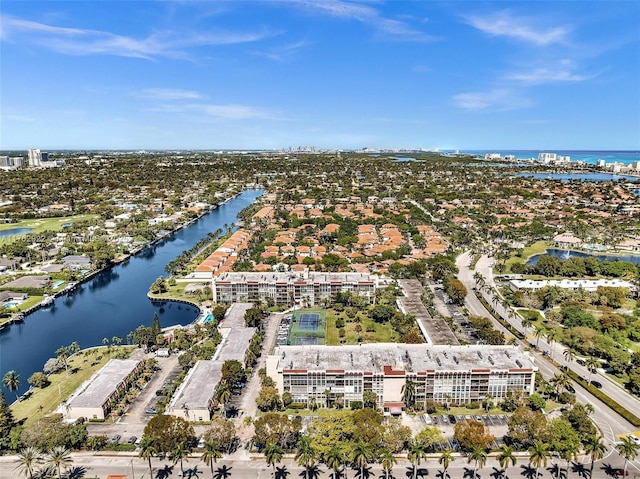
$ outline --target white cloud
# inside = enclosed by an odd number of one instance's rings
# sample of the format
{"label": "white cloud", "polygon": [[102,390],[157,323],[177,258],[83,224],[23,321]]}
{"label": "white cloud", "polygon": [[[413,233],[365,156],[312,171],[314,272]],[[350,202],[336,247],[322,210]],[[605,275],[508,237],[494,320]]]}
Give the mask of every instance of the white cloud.
{"label": "white cloud", "polygon": [[193,91],[178,89],[173,89],[155,88],[153,89],[146,89],[133,93],[133,96],[147,99],[168,100],[191,100],[200,99],[204,97],[200,93]]}
{"label": "white cloud", "polygon": [[341,0],[298,0],[293,3],[310,11],[317,12],[330,16],[343,19],[357,21],[372,26],[377,30],[378,34],[395,40],[414,41],[428,41],[436,38],[411,27],[410,25],[403,21],[383,17],[378,10],[370,6],[359,3],[354,3]]}
{"label": "white cloud", "polygon": [[571,30],[566,26],[559,26],[557,27],[549,26],[542,20],[535,20],[529,17],[519,17],[513,16],[507,9],[487,16],[471,16],[467,17],[468,23],[474,27],[492,36],[502,36],[516,39],[540,46],[545,46],[558,43],[564,43],[568,34]]}
{"label": "white cloud", "polygon": [[453,100],[457,107],[466,110],[490,110],[503,111],[521,109],[531,106],[531,101],[520,93],[513,90],[505,89],[496,89],[484,92],[466,92],[454,96]]}
{"label": "white cloud", "polygon": [[254,42],[275,35],[267,30],[244,33],[230,32],[206,33],[190,32],[186,34],[177,34],[173,32],[161,32],[141,38],[135,38],[97,30],[57,27],[4,15],[0,19],[3,40],[13,40],[37,44],[43,47],[68,55],[85,55],[98,54],[149,59],[161,57],[188,58],[186,50],[192,47],[234,44]]}
{"label": "white cloud", "polygon": [[507,79],[514,80],[529,84],[539,84],[555,82],[581,82],[593,78],[593,76],[579,75],[566,71],[561,71],[544,68],[539,68],[528,72],[514,73],[507,76]]}
{"label": "white cloud", "polygon": [[227,104],[188,103],[186,104],[178,103],[173,103],[169,104],[161,104],[150,109],[154,111],[170,112],[174,113],[185,112],[193,112],[202,114],[215,119],[234,120],[261,119],[279,119],[277,115],[264,109],[247,105]]}
{"label": "white cloud", "polygon": [[253,55],[264,57],[274,61],[282,63],[288,61],[304,48],[309,45],[309,42],[303,40],[272,49],[268,51],[255,51],[249,52]]}
{"label": "white cloud", "polygon": [[564,59],[559,61],[554,65],[534,68],[511,73],[506,76],[506,79],[521,82],[525,84],[532,85],[560,82],[580,82],[588,80],[596,75],[583,75],[575,73],[577,67],[574,61]]}

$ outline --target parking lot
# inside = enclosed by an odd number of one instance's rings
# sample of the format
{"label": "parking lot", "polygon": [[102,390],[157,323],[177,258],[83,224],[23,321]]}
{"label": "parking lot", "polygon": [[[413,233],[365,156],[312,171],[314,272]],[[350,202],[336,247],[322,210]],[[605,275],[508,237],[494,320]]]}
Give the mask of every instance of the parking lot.
{"label": "parking lot", "polygon": [[[180,369],[176,355],[165,358],[158,358],[158,368],[154,373],[151,379],[146,385],[124,415],[120,417],[114,422],[109,421],[102,423],[87,423],[89,435],[105,435],[114,442],[128,442],[133,435],[137,439],[141,437],[146,424],[155,413],[150,411],[157,408],[157,403],[162,397],[162,393],[179,374]],[[154,356],[150,354],[143,354],[139,350],[134,353],[141,356],[134,359],[142,359]],[[120,436],[117,441],[112,440],[118,435]]]}
{"label": "parking lot", "polygon": [[289,338],[291,326],[291,322],[293,319],[293,315],[284,315],[281,319],[277,332],[276,345],[279,346],[287,345]]}
{"label": "parking lot", "polygon": [[509,416],[504,414],[500,415],[464,415],[442,414],[433,415],[425,414],[417,416],[403,416],[403,422],[406,420],[413,421],[412,430],[416,432],[425,426],[431,426],[436,427],[442,431],[444,437],[444,441],[437,443],[432,446],[432,452],[440,452],[446,450],[452,450],[456,451],[460,449],[460,444],[454,439],[454,428],[456,423],[468,420],[474,420],[482,423],[495,438],[492,447],[499,448],[504,442],[504,437],[507,433]]}

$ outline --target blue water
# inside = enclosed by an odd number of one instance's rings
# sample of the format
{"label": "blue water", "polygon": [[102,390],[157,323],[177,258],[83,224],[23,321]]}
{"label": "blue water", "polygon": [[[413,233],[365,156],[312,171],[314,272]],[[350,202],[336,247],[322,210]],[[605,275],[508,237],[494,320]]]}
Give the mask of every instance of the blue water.
{"label": "blue water", "polygon": [[618,175],[606,173],[591,172],[589,173],[559,173],[555,174],[537,173],[520,173],[513,175],[517,177],[529,177],[541,179],[546,179],[559,180],[563,182],[567,182],[575,180],[582,181],[604,182],[609,181],[622,181],[635,182],[640,180],[640,178],[626,175]]}
{"label": "blue water", "polygon": [[[158,314],[162,326],[191,323],[201,312],[195,307],[184,303],[168,302],[152,302],[147,297],[148,288],[154,280],[163,275],[165,266],[182,252],[189,249],[209,233],[237,221],[237,214],[252,203],[262,194],[262,190],[248,190],[160,243],[146,249],[127,261],[99,274],[79,286],[75,292],[65,296],[60,296],[48,309],[41,309],[26,317],[22,323],[14,324],[0,331],[0,378],[9,370],[15,370],[20,376],[19,394],[28,390],[27,380],[33,372],[40,371],[47,359],[54,357],[57,349],[76,341],[83,348],[101,345],[103,338],[120,337],[126,345],[128,333],[141,325],[152,326],[154,312]],[[3,388],[6,399],[11,400],[15,394]]]}
{"label": "blue water", "polygon": [[496,148],[498,149],[472,150],[461,150],[460,154],[468,154],[482,156],[486,153],[500,153],[502,157],[511,155],[518,159],[537,159],[539,153],[547,152],[570,157],[571,161],[583,161],[588,164],[596,164],[599,159],[605,160],[606,164],[616,162],[624,164],[629,164],[636,161],[640,161],[640,151],[609,151],[587,150],[556,150],[552,149],[534,150],[513,150]]}
{"label": "blue water", "polygon": [[64,280],[60,280],[58,281],[57,281],[52,284],[52,288],[55,289],[59,287],[60,286],[66,282]]}
{"label": "blue water", "polygon": [[34,230],[32,229],[34,228],[11,228],[13,229],[9,229],[0,231],[0,238],[2,237],[6,237],[24,234],[26,234]]}
{"label": "blue water", "polygon": [[206,323],[210,322],[214,320],[214,318],[212,314],[209,314],[205,317],[204,322],[205,323]]}
{"label": "blue water", "polygon": [[[581,257],[585,258],[590,257],[594,257],[601,261],[616,261],[616,260],[629,262],[637,265],[640,264],[640,255],[622,254],[618,255],[604,254],[594,254],[577,251],[572,251],[550,248],[544,254],[553,256],[564,259],[568,259],[570,257]],[[535,265],[541,255],[535,255],[528,260],[526,264],[531,265]]]}
{"label": "blue water", "polygon": [[4,303],[4,305],[6,308],[10,308],[14,307],[19,303],[17,303],[13,301],[9,301],[11,302]]}

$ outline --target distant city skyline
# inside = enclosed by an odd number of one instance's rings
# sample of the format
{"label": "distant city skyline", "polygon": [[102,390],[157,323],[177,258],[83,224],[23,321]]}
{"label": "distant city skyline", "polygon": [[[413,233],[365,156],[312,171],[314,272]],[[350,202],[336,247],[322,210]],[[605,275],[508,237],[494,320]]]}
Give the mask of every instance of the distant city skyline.
{"label": "distant city skyline", "polygon": [[640,2],[422,2],[418,1],[356,2],[333,0],[156,2],[100,1],[75,2],[4,0],[0,17],[0,96],[0,150],[219,150],[263,150],[312,145],[319,149],[351,149],[530,150],[640,150],[640,27]]}

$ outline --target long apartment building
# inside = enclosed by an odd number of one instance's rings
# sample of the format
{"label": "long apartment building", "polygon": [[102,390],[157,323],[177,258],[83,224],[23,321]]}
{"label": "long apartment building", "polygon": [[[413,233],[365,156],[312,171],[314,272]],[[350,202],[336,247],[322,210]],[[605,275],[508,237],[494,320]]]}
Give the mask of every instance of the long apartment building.
{"label": "long apartment building", "polygon": [[227,312],[226,316],[219,326],[223,339],[212,359],[198,361],[189,372],[181,385],[174,394],[166,409],[167,414],[183,418],[188,421],[198,422],[211,420],[212,414],[217,405],[216,394],[222,378],[222,366],[226,360],[238,360],[245,366],[246,355],[253,336],[257,330],[252,327],[245,327],[244,317],[247,310],[253,306],[250,302],[243,304],[233,304]]}
{"label": "long apartment building", "polygon": [[130,359],[110,359],[101,369],[82,385],[78,389],[66,405],[65,417],[72,419],[77,419],[81,417],[101,420],[106,419],[113,406],[123,396],[139,375],[143,368],[142,361]]}
{"label": "long apartment building", "polygon": [[405,405],[403,399],[403,389],[408,382],[413,383],[415,403],[425,404],[429,399],[439,403],[464,403],[481,401],[490,396],[495,400],[502,400],[508,392],[520,391],[531,395],[535,389],[535,373],[537,369],[532,358],[515,346],[442,346],[423,344],[378,343],[353,346],[280,346],[267,359],[267,373],[275,382],[280,394],[289,391],[295,403],[307,403],[312,400],[321,407],[330,407],[339,401],[347,408],[353,401],[363,401],[363,392],[372,391],[376,394],[377,405],[392,413],[398,413]]}
{"label": "long apartment building", "polygon": [[304,303],[308,305],[314,305],[338,292],[349,292],[368,299],[372,303],[379,280],[379,277],[364,273],[323,273],[306,271],[302,273],[250,272],[226,273],[213,277],[212,282],[213,298],[219,303],[247,302],[264,301],[268,298],[272,298],[276,304]]}

